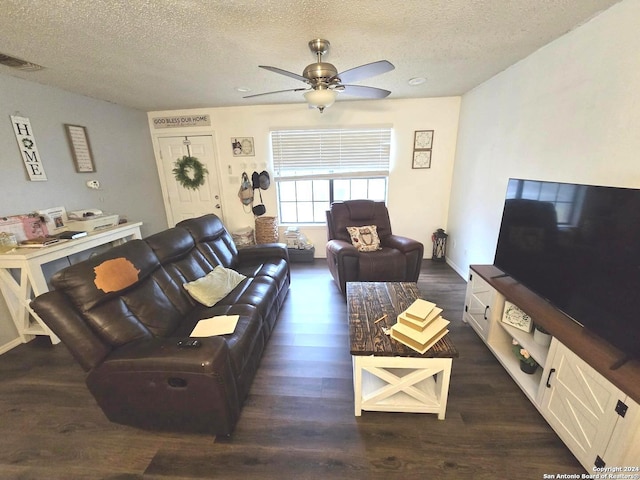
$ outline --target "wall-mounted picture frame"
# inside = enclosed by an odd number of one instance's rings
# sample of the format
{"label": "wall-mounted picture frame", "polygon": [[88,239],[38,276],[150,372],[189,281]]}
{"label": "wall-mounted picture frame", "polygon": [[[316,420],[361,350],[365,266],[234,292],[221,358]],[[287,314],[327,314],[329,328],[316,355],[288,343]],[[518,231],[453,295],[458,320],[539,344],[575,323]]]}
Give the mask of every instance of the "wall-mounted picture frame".
{"label": "wall-mounted picture frame", "polygon": [[77,125],[65,124],[66,132],[75,166],[76,172],[81,173],[88,173],[96,171],[86,127]]}
{"label": "wall-mounted picture frame", "polygon": [[428,149],[432,149],[433,144],[434,130],[420,130],[414,132],[414,150]]}
{"label": "wall-mounted picture frame", "polygon": [[526,332],[531,332],[533,325],[532,318],[516,306],[506,300],[503,313],[502,322],[513,327]]}
{"label": "wall-mounted picture frame", "polygon": [[254,145],[254,141],[253,137],[233,137],[231,140],[233,155],[234,157],[249,156],[255,156]]}
{"label": "wall-mounted picture frame", "polygon": [[431,167],[432,151],[434,132],[434,130],[418,130],[414,132],[413,156],[412,161],[412,169],[427,169]]}
{"label": "wall-mounted picture frame", "polygon": [[46,181],[47,179],[40,155],[37,147],[36,142],[30,122],[28,118],[15,115],[10,117],[25,169],[30,181]]}
{"label": "wall-mounted picture frame", "polygon": [[431,164],[431,156],[432,150],[415,150],[413,153],[413,158],[412,169],[425,169],[430,168]]}

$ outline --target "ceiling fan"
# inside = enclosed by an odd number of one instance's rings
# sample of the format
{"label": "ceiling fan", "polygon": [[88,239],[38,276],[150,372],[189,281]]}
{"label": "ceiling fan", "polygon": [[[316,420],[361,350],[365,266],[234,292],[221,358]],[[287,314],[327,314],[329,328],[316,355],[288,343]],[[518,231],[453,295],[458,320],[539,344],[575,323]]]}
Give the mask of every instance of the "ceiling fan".
{"label": "ceiling fan", "polygon": [[315,39],[308,42],[309,49],[317,58],[317,62],[307,66],[301,75],[275,67],[262,65],[258,67],[305,82],[309,87],[275,91],[246,96],[242,98],[248,98],[279,93],[305,91],[304,97],[311,107],[318,108],[321,112],[334,103],[338,92],[354,96],[375,99],[381,99],[386,97],[392,92],[379,88],[348,84],[354,82],[390,71],[396,68],[390,62],[383,60],[359,66],[339,73],[334,65],[322,61],[322,56],[329,52],[330,42],[324,39]]}

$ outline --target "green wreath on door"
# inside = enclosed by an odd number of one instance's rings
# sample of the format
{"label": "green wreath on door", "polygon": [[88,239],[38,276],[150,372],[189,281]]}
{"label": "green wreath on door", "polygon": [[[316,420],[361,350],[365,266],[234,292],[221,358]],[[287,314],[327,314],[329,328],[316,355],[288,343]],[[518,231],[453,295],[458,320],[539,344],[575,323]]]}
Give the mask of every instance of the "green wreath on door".
{"label": "green wreath on door", "polygon": [[204,164],[195,157],[185,155],[174,163],[173,173],[177,182],[183,187],[187,189],[196,190],[205,183],[205,177],[208,173],[208,171]]}

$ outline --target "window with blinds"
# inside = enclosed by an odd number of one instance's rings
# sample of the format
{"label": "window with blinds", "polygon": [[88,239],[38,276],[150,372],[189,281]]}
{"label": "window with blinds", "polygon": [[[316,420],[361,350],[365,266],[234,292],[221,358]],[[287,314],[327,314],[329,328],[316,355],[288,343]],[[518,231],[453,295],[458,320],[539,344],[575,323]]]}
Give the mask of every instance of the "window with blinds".
{"label": "window with blinds", "polygon": [[325,223],[326,218],[325,212],[333,201],[356,199],[386,200],[387,180],[389,170],[391,127],[376,128],[296,130],[271,131],[274,176],[277,184],[279,217],[282,223]]}
{"label": "window with blinds", "polygon": [[388,176],[389,170],[391,127],[378,128],[289,130],[271,131],[271,137],[275,179],[280,180],[309,178],[333,178],[337,176],[368,177]]}

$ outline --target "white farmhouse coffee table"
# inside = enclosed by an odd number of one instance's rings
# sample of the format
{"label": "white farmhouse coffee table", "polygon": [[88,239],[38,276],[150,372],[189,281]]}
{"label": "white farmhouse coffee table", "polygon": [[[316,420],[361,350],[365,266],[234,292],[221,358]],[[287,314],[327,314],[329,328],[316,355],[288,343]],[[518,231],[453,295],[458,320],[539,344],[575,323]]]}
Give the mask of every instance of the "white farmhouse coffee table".
{"label": "white farmhouse coffee table", "polygon": [[350,349],[352,355],[355,407],[355,415],[360,417],[362,410],[377,411],[423,413],[435,413],[441,421],[445,418],[452,362],[459,355],[448,334],[422,355],[384,333],[384,329],[392,326],[396,321],[396,316],[421,296],[415,282],[348,282],[347,287],[347,301],[349,321]]}

